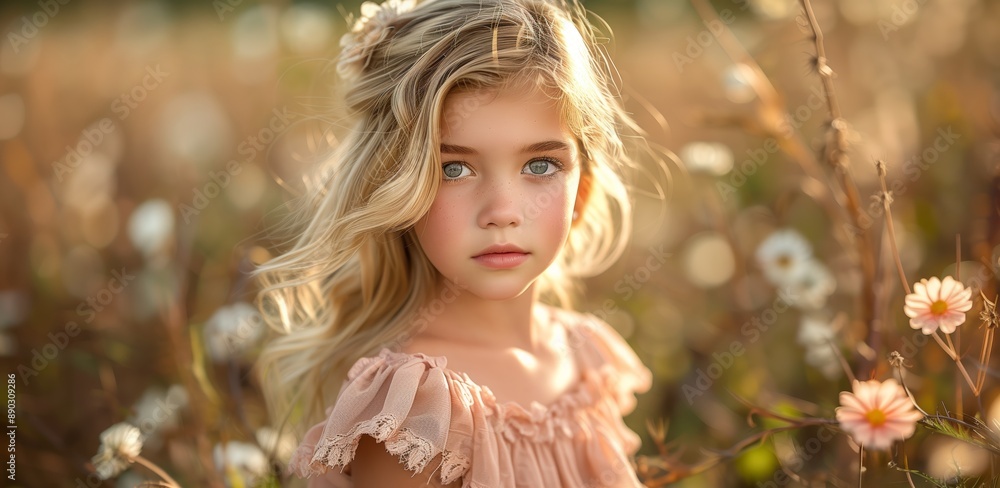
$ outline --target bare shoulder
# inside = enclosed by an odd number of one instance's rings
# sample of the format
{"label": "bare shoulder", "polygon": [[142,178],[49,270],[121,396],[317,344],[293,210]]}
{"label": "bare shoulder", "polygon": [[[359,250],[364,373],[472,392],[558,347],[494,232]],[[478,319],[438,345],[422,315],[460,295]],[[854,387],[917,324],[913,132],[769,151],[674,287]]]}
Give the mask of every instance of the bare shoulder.
{"label": "bare shoulder", "polygon": [[382,488],[388,486],[402,488],[459,488],[461,484],[461,478],[448,485],[441,484],[439,475],[442,458],[440,454],[434,457],[420,473],[415,473],[406,469],[397,456],[390,454],[386,449],[384,444],[378,442],[370,436],[365,435],[360,438],[358,447],[351,465],[352,480],[354,488]]}

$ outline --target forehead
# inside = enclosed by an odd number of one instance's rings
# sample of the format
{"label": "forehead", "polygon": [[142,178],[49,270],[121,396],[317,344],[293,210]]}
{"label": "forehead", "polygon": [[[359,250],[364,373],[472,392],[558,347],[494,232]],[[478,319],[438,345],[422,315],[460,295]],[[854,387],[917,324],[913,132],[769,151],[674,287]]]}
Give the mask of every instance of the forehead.
{"label": "forehead", "polygon": [[560,101],[549,92],[540,88],[525,89],[463,89],[451,91],[445,98],[440,120],[440,131],[442,142],[455,142],[459,140],[470,143],[479,139],[528,138],[539,138],[545,136],[558,139],[572,139],[571,135],[565,123]]}

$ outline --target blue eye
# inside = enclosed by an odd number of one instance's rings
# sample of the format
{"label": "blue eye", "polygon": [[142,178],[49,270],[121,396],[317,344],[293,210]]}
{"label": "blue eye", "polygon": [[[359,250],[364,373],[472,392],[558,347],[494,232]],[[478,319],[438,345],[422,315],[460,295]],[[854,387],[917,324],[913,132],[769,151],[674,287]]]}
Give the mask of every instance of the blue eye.
{"label": "blue eye", "polygon": [[464,163],[460,162],[449,162],[442,165],[442,168],[445,176],[445,180],[457,179],[459,177],[463,175],[463,169],[468,169]]}
{"label": "blue eye", "polygon": [[[551,176],[563,167],[556,160],[549,158],[540,158],[531,161],[525,165],[531,175],[546,177]],[[552,172],[548,172],[549,168],[554,170]]]}

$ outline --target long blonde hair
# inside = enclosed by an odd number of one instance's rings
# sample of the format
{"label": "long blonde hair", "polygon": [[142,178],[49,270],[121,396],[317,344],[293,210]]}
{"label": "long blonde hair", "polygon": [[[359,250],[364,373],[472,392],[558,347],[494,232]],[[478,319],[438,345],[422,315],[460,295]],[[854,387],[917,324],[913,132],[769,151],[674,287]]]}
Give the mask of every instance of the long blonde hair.
{"label": "long blonde hair", "polygon": [[430,0],[382,19],[381,32],[358,30],[371,45],[346,48],[339,57],[342,67],[353,63],[353,76],[345,94],[347,108],[356,119],[348,136],[337,146],[307,193],[293,202],[290,247],[254,271],[262,287],[257,302],[272,332],[256,365],[274,425],[292,424],[296,435],[323,417],[324,409],[334,401],[349,368],[357,360],[412,335],[424,306],[431,302],[438,273],[423,253],[411,228],[432,206],[441,177],[439,120],[456,114],[441,114],[444,98],[455,89],[500,90],[525,79],[539,80],[558,96],[563,118],[582,149],[581,187],[590,195],[555,263],[537,280],[541,300],[571,308],[579,277],[593,276],[607,269],[621,255],[631,231],[631,203],[622,178],[624,166],[633,164],[627,156],[621,135],[624,131],[641,132],[620,105],[610,63],[583,8],[573,0]]}

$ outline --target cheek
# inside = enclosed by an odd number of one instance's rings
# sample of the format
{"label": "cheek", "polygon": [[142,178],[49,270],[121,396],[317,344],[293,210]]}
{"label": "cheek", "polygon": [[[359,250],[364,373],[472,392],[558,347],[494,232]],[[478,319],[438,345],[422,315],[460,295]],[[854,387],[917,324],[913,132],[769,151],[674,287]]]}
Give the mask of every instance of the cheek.
{"label": "cheek", "polygon": [[454,226],[458,221],[457,216],[451,215],[450,209],[456,208],[440,198],[434,202],[426,215],[418,221],[415,227],[418,236],[418,240],[426,254],[435,256],[440,254],[444,251],[443,247],[456,239]]}
{"label": "cheek", "polygon": [[561,190],[551,195],[551,200],[548,205],[544,205],[538,216],[538,224],[543,228],[549,230],[546,234],[554,239],[568,234],[571,221],[570,215],[572,211],[573,201],[570,197],[568,197],[565,190]]}

